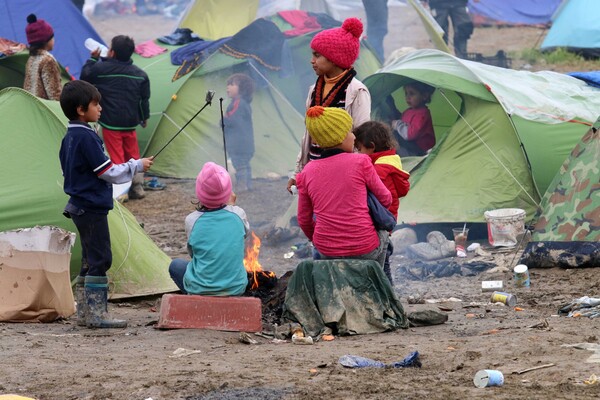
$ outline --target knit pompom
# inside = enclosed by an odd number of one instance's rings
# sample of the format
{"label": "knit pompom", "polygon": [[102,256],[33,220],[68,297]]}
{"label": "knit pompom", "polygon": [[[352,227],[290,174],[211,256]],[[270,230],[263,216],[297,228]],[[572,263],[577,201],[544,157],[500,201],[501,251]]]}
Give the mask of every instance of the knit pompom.
{"label": "knit pompom", "polygon": [[345,20],[342,25],[342,29],[343,29],[351,33],[354,37],[359,38],[363,32],[363,25],[361,21],[357,18],[352,17]]}
{"label": "knit pompom", "polygon": [[27,22],[29,23],[33,23],[37,21],[37,18],[35,14],[29,14],[27,17]]}
{"label": "knit pompom", "polygon": [[313,106],[307,110],[307,117],[314,118],[316,118],[322,115],[324,111],[324,107],[320,106]]}

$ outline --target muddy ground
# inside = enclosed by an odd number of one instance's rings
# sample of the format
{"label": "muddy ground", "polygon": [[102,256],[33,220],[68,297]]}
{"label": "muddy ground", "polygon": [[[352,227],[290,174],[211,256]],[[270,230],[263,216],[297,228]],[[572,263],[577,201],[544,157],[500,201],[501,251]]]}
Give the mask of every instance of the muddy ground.
{"label": "muddy ground", "polygon": [[[514,262],[514,251],[495,252],[493,257],[471,257],[470,261],[495,261],[499,271],[470,276],[458,276],[420,281],[408,281],[398,273],[405,260],[401,255],[394,255],[393,262],[396,278],[396,292],[407,311],[432,309],[447,313],[449,321],[439,326],[415,328],[380,334],[345,337],[308,346],[279,343],[255,335],[258,345],[242,344],[238,333],[203,330],[158,330],[153,327],[158,318],[159,296],[110,304],[112,315],[129,320],[129,328],[121,330],[93,330],[76,327],[74,318],[51,324],[0,324],[2,367],[0,371],[0,393],[15,393],[41,399],[312,399],[323,398],[346,399],[428,398],[433,399],[496,398],[501,399],[530,398],[598,398],[600,386],[584,384],[592,374],[600,374],[598,364],[585,362],[593,353],[562,346],[568,344],[598,342],[597,321],[585,318],[569,318],[555,315],[562,305],[584,295],[598,296],[600,280],[595,270],[532,270],[530,289],[514,288],[511,273],[505,268]],[[184,256],[183,218],[193,209],[194,181],[165,179],[166,190],[149,192],[145,200],[126,203],[159,246],[172,256]],[[262,236],[289,199],[282,180],[257,180],[254,192],[239,195],[238,204],[247,211],[253,229]],[[338,364],[338,359],[345,354],[359,355],[388,363],[401,360],[412,351],[418,351],[423,365],[421,369],[347,369]],[[259,259],[265,269],[272,270],[279,276],[295,267],[299,259],[283,257],[292,244],[303,241],[301,236],[274,244],[264,239]],[[481,293],[481,280],[503,280],[506,289],[517,296],[520,310],[489,304],[489,293]],[[481,389],[473,387],[473,376],[479,369],[497,369],[505,374],[505,386]],[[462,301],[409,305],[408,296],[436,299],[458,298]],[[554,366],[518,375],[513,372],[547,364]],[[173,353],[179,348],[198,352],[178,357]]]}
{"label": "muddy ground", "polygon": [[[77,327],[73,318],[52,324],[0,324],[0,394],[13,393],[40,399],[161,399],[359,399],[420,398],[439,399],[491,398],[497,399],[599,398],[600,384],[585,384],[592,374],[600,375],[599,364],[585,362],[593,353],[562,346],[577,343],[599,343],[597,322],[591,319],[558,317],[557,312],[562,305],[582,296],[600,297],[600,279],[596,270],[531,270],[531,288],[515,288],[508,268],[514,264],[516,253],[509,251],[469,260],[493,261],[500,267],[496,272],[414,281],[404,279],[398,273],[406,259],[394,254],[395,289],[406,310],[434,309],[448,314],[448,322],[439,326],[415,328],[381,334],[345,337],[309,346],[280,343],[256,336],[257,345],[242,344],[238,339],[239,333],[202,330],[158,330],[153,327],[158,318],[159,296],[110,304],[110,310],[115,316],[129,320],[129,328],[121,330],[93,330]],[[185,255],[184,217],[193,210],[194,181],[165,179],[166,190],[152,192],[142,201],[130,201],[127,205],[157,244],[172,257]],[[240,194],[237,203],[247,211],[253,230],[263,238],[277,216],[282,214],[291,200],[283,180],[257,180],[253,192]],[[129,33],[139,41],[171,32],[176,22],[160,17],[117,16],[91,19],[106,40],[118,33]],[[476,29],[469,49],[491,55],[499,49],[513,51],[533,46],[542,33],[538,28],[489,29]],[[391,32],[386,39],[386,53],[403,46],[426,47],[428,42],[423,31],[406,9],[395,9],[390,16]],[[301,235],[277,243],[264,239],[259,259],[263,266],[280,276],[297,266],[298,258],[284,259],[291,245],[306,241]],[[339,357],[346,354],[360,355],[388,363],[401,360],[412,351],[419,351],[422,364],[421,369],[347,369],[338,364]],[[521,311],[489,304],[489,293],[481,293],[481,280],[503,280],[506,289],[517,296]],[[473,376],[479,369],[496,369],[504,372],[505,382],[502,387],[479,389],[473,386]],[[431,299],[458,298],[461,302],[408,305],[408,295]],[[178,357],[173,353],[179,348],[198,352]],[[520,374],[514,372],[548,364],[553,366]]]}

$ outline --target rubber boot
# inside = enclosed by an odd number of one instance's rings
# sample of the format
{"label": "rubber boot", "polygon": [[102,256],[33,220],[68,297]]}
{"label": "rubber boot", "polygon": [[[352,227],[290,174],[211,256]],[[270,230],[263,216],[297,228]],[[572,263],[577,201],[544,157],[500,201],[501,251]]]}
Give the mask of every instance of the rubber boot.
{"label": "rubber boot", "polygon": [[87,328],[123,328],[127,327],[127,321],[124,320],[110,319],[107,311],[108,295],[108,278],[105,276],[88,276],[85,277],[85,296],[88,308],[88,312],[86,322]]}
{"label": "rubber boot", "polygon": [[76,316],[77,314],[77,326],[86,326],[86,318],[88,313],[87,304],[84,291],[84,287],[85,277],[79,275],[76,279],[75,284],[75,298],[77,305]]}
{"label": "rubber boot", "polygon": [[129,190],[128,195],[128,199],[143,199],[145,196],[145,194],[143,186],[144,182],[144,173],[138,173],[133,176],[131,187]]}

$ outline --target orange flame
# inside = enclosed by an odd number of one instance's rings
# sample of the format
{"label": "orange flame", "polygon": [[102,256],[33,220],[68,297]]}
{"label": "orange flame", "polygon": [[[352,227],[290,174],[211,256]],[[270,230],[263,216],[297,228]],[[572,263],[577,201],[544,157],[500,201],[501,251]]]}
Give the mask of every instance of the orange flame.
{"label": "orange flame", "polygon": [[271,277],[275,276],[274,272],[269,271],[267,272],[263,271],[262,267],[258,260],[261,242],[258,236],[252,230],[250,244],[246,247],[245,251],[244,266],[247,272],[252,274],[252,284],[251,289],[253,290],[258,288],[259,284],[257,276],[258,273],[261,273],[267,276]]}

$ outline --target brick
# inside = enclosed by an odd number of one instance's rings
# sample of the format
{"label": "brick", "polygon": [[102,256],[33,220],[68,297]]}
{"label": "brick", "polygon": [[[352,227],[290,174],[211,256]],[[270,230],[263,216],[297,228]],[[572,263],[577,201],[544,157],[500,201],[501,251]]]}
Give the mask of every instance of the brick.
{"label": "brick", "polygon": [[231,331],[237,331],[258,332],[262,330],[262,307],[260,299],[252,297],[223,297],[192,295],[165,294],[162,298],[157,328],[166,329],[192,328]]}

